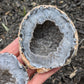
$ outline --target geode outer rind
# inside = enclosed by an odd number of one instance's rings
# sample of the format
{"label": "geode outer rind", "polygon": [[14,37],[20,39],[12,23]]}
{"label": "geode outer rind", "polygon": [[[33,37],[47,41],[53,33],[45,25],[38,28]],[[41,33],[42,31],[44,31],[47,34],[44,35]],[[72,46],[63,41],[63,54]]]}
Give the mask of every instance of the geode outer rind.
{"label": "geode outer rind", "polygon": [[15,84],[27,84],[29,78],[27,73],[23,66],[19,63],[16,57],[16,56],[13,55],[8,53],[2,53],[4,54],[0,54],[0,69],[3,70],[7,70],[11,73],[9,74],[12,74],[12,77],[16,79]]}
{"label": "geode outer rind", "polygon": [[[27,66],[28,64],[29,68],[34,69],[38,69],[38,73],[40,70],[40,74],[42,72],[45,72],[53,68],[54,68],[66,65],[66,64],[70,63],[71,58],[77,53],[78,45],[78,38],[77,29],[76,31],[75,27],[72,22],[66,14],[62,11],[56,7],[55,6],[45,5],[40,5],[42,6],[38,6],[34,8],[29,12],[28,13],[23,19],[23,21],[21,23],[19,33],[19,42],[21,47],[20,48],[21,55],[23,60],[26,64]],[[59,27],[60,32],[64,34],[64,36],[60,43],[59,42],[59,47],[57,47],[57,51],[53,52],[51,52],[47,55],[49,56],[41,56],[37,54],[35,54],[32,52],[31,52],[30,48],[30,44],[31,40],[33,37],[33,33],[35,29],[37,23],[38,24],[42,24],[46,21],[48,20],[51,21],[55,23],[55,25]]]}

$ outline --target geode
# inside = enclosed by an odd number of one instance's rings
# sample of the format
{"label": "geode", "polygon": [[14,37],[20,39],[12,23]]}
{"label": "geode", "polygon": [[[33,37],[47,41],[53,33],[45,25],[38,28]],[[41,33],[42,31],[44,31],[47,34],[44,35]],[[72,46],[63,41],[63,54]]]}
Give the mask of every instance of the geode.
{"label": "geode", "polygon": [[16,57],[16,56],[13,55],[8,53],[2,53],[4,54],[0,54],[0,84],[27,84],[29,78],[27,73],[23,66],[19,63]]}
{"label": "geode", "polygon": [[22,59],[29,68],[34,69],[38,69],[36,70],[40,73],[45,72],[53,68],[57,68],[58,67],[63,66],[70,63],[72,57],[76,55],[78,47],[78,37],[77,30],[76,30],[74,25],[67,15],[62,11],[56,7],[55,6],[45,5],[41,5],[34,8],[29,12],[27,14],[23,19],[21,23],[19,31],[19,35],[20,51]]}

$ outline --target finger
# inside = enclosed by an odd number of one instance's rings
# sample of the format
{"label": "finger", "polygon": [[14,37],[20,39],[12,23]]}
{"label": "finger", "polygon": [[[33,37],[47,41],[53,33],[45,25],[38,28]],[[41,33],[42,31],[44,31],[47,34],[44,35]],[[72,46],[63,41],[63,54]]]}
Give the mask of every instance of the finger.
{"label": "finger", "polygon": [[46,81],[49,77],[59,70],[61,68],[57,68],[53,69],[45,73],[40,74],[36,74],[32,79],[32,80],[29,81],[28,84],[41,84]]}
{"label": "finger", "polygon": [[23,64],[24,64],[24,63],[20,55],[17,57],[17,58],[20,63]]}
{"label": "finger", "polygon": [[[27,70],[29,78],[36,72],[36,69],[30,69],[28,68]],[[21,64],[25,65],[21,58],[20,54],[17,58],[18,60]]]}
{"label": "finger", "polygon": [[19,42],[17,37],[16,39],[5,48],[1,51],[0,52],[1,53],[5,53],[6,52],[14,54],[15,56],[19,56]]}
{"label": "finger", "polygon": [[37,70],[35,69],[30,69],[28,68],[27,72],[30,79],[32,77]]}

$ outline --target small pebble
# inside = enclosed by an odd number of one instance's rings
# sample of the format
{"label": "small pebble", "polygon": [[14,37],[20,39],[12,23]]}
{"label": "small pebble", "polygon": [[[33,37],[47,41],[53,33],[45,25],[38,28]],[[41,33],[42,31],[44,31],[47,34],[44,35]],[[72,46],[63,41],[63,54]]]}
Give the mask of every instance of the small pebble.
{"label": "small pebble", "polygon": [[18,7],[20,7],[20,4],[17,0],[16,5]]}
{"label": "small pebble", "polygon": [[59,3],[61,4],[65,1],[61,1]]}
{"label": "small pebble", "polygon": [[32,6],[36,6],[36,3],[34,2],[31,3]]}
{"label": "small pebble", "polygon": [[0,41],[1,43],[2,39],[0,39]]}

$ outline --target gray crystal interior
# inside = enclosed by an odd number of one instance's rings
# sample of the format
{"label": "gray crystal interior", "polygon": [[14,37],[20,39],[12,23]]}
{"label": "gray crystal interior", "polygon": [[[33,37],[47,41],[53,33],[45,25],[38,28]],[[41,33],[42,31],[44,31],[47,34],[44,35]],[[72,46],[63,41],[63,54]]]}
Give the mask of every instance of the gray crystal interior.
{"label": "gray crystal interior", "polygon": [[[21,64],[20,64],[15,56],[11,54],[5,53],[1,54],[0,55],[0,69],[4,71],[7,70],[12,76],[12,80],[11,78],[9,82],[6,83],[7,84],[27,84],[28,80],[28,76],[27,73]],[[15,81],[13,82],[15,83],[11,82],[10,81],[12,81],[13,81],[13,77]],[[1,84],[1,83],[0,82],[0,84]]]}
{"label": "gray crystal interior", "polygon": [[[20,44],[24,54],[27,59],[29,60],[30,64],[31,65],[36,67],[37,68],[53,68],[57,67],[62,66],[64,65],[67,59],[68,58],[69,58],[71,53],[69,52],[72,50],[74,50],[74,46],[78,44],[76,44],[77,39],[75,37],[76,30],[71,21],[66,14],[60,11],[60,10],[55,7],[53,7],[45,5],[46,6],[40,6],[36,8],[35,8],[28,13],[28,16],[27,14],[25,19],[24,17],[24,20],[21,26],[20,35],[22,39],[21,41],[20,39]],[[56,51],[49,52],[47,56],[45,55],[41,55],[33,53],[30,48],[30,44],[33,37],[33,34],[37,24],[42,24],[46,21],[49,21],[54,22],[57,27],[58,25],[58,27],[60,31],[63,35],[63,37],[56,50]]]}
{"label": "gray crystal interior", "polygon": [[31,51],[35,54],[44,55],[44,56],[48,56],[48,52],[49,53],[57,50],[57,48],[59,45],[59,44],[63,37],[63,35],[60,31],[58,27],[56,26],[55,25],[53,22],[50,21],[46,21],[42,24],[37,24],[37,25],[34,31],[32,41],[31,39],[30,47]]}

